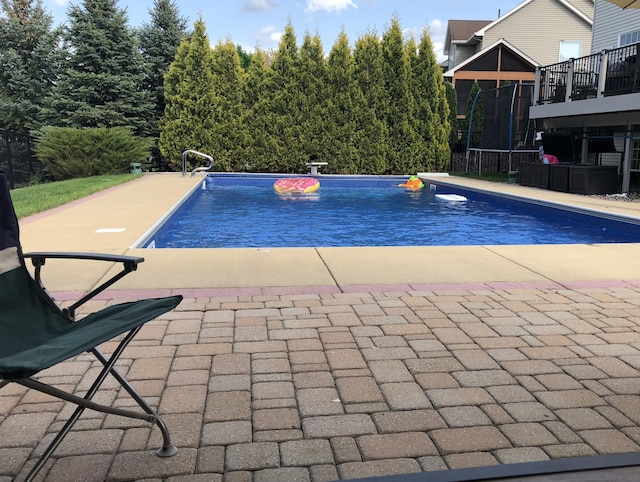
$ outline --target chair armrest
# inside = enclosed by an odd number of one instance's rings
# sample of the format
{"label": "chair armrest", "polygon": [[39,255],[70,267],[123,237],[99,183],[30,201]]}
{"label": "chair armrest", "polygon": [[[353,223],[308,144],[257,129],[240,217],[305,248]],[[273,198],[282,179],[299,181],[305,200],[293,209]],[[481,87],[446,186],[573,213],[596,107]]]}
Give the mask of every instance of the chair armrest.
{"label": "chair armrest", "polygon": [[35,281],[44,293],[49,296],[44,286],[41,275],[42,266],[44,266],[47,259],[87,260],[94,261],[102,261],[118,263],[122,263],[122,270],[111,278],[92,290],[75,303],[63,310],[70,319],[74,319],[76,309],[126,275],[136,270],[138,265],[144,261],[144,257],[98,253],[75,252],[31,252],[23,254],[24,258],[31,259],[32,263],[35,268],[34,277]]}
{"label": "chair armrest", "polygon": [[135,266],[144,261],[143,257],[130,256],[124,255],[118,255],[99,253],[75,252],[31,252],[27,253],[24,253],[23,257],[31,259],[35,267],[36,264],[44,265],[44,261],[47,259],[66,259],[91,260],[113,262],[120,262],[127,265]]}

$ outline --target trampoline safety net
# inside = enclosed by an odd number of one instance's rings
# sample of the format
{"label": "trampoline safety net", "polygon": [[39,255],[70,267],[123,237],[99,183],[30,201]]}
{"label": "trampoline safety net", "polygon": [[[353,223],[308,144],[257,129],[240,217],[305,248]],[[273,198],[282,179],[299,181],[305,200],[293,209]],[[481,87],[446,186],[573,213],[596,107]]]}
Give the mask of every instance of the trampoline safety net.
{"label": "trampoline safety net", "polygon": [[534,85],[523,83],[510,83],[494,89],[480,91],[471,112],[470,139],[467,148],[510,150],[525,149],[533,149],[535,142],[535,123],[529,119],[529,109],[532,103]]}

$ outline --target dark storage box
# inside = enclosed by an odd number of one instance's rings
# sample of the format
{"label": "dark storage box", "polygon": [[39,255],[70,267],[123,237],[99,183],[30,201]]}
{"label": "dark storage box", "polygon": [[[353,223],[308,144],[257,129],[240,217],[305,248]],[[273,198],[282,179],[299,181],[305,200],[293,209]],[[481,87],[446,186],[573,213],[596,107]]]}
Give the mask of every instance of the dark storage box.
{"label": "dark storage box", "polygon": [[573,166],[566,164],[558,164],[554,165],[549,165],[549,189],[556,191],[565,192],[569,192],[569,176],[570,170]]}
{"label": "dark storage box", "polygon": [[520,184],[524,186],[541,187],[539,188],[549,189],[550,165],[539,162],[520,162]]}
{"label": "dark storage box", "polygon": [[520,185],[580,194],[609,194],[617,191],[617,166],[595,166],[575,164],[559,164],[551,165],[538,162],[520,162]]}
{"label": "dark storage box", "polygon": [[586,194],[608,194],[617,192],[617,166],[596,166],[576,165],[571,167],[569,175],[569,188],[571,193]]}

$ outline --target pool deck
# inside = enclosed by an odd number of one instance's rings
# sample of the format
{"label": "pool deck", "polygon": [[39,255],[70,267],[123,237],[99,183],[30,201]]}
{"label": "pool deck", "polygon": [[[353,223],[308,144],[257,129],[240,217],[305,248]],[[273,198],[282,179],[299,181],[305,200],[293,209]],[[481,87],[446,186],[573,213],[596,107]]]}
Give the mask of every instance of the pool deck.
{"label": "pool deck", "polygon": [[[624,280],[640,280],[640,258],[637,244],[513,246],[433,247],[284,248],[258,249],[249,248],[199,249],[130,249],[179,199],[203,178],[181,178],[174,174],[147,175],[141,179],[61,208],[25,219],[21,224],[24,251],[80,251],[103,252],[144,256],[147,261],[139,271],[118,283],[118,290],[131,290],[143,287],[164,290],[229,290],[248,289],[247,293],[261,294],[284,288],[313,293],[319,291],[333,293],[379,290],[383,287],[420,290],[428,286],[466,283],[472,286],[495,287],[523,283],[529,286],[552,286],[575,287],[591,281],[619,283]],[[547,191],[519,186],[449,177],[437,179],[469,188],[481,188],[611,213],[640,218],[640,203],[619,201]],[[82,266],[82,274],[71,278],[67,276],[69,263],[51,261],[47,270],[50,289],[54,291],[87,290],[103,273],[104,266]],[[242,220],[238,220],[236,229],[242,230]]]}
{"label": "pool deck", "polygon": [[[163,415],[181,452],[174,459],[157,459],[152,452],[160,437],[144,423],[86,412],[46,466],[46,480],[317,481],[397,475],[415,481],[406,474],[427,471],[443,480],[499,479],[504,468],[550,471],[558,462],[588,467],[583,455],[598,463],[640,464],[640,244],[525,246],[229,249],[136,249],[130,247],[203,178],[184,178],[170,174],[154,174],[21,221],[23,250],[104,252],[145,256],[146,262],[87,308],[95,308],[128,299],[176,293],[186,296],[178,309],[147,325],[124,354],[121,369]],[[23,477],[31,463],[70,411],[63,403],[10,385],[0,392],[0,481]],[[449,177],[437,181],[640,218],[640,203],[553,192],[519,186]],[[76,298],[117,268],[105,263],[49,261],[45,267],[46,284],[61,303]],[[41,373],[42,380],[81,389],[95,367],[83,356]],[[639,468],[621,468],[598,472],[591,466],[593,480],[637,480]],[[100,397],[125,407],[129,398],[109,382]],[[548,475],[525,480],[570,480],[583,474]]]}

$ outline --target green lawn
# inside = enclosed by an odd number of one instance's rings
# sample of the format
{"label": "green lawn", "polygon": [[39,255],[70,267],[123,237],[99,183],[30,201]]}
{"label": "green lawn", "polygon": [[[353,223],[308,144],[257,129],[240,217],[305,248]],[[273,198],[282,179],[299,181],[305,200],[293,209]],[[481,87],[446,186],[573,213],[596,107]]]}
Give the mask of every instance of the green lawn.
{"label": "green lawn", "polygon": [[106,175],[40,184],[11,190],[11,195],[18,218],[22,218],[28,216],[63,205],[67,203],[122,183],[130,181],[141,176],[140,174],[120,174],[116,175]]}

